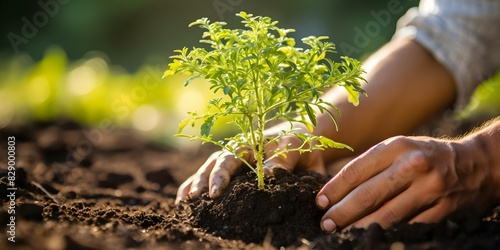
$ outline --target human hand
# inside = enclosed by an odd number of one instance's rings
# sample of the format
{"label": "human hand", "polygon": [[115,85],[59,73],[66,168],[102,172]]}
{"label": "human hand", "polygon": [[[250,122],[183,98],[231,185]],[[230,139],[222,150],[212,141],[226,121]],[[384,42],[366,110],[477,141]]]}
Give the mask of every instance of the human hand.
{"label": "human hand", "polygon": [[321,221],[321,227],[324,232],[332,233],[339,228],[352,227],[365,227],[375,222],[386,228],[400,221],[429,223],[437,221],[459,208],[472,207],[479,212],[484,213],[498,201],[495,196],[498,188],[492,176],[494,171],[492,164],[484,156],[484,145],[472,139],[464,139],[456,141],[435,139],[428,137],[400,137],[391,138],[373,147],[349,163],[323,187],[316,197],[316,202],[319,207],[327,210]]}
{"label": "human hand", "polygon": [[[215,197],[219,196],[229,183],[231,176],[240,170],[244,166],[242,161],[233,155],[227,152],[217,151],[210,156],[198,170],[198,171],[181,184],[177,192],[176,205],[182,200],[198,197],[200,194],[208,189],[210,197]],[[325,167],[321,153],[316,150],[309,153],[288,152],[287,157],[279,156],[267,161],[264,165],[264,172],[266,176],[272,176],[274,168],[283,168],[291,172],[296,168],[307,171],[316,172],[321,174],[325,174]],[[294,136],[288,136],[280,139],[277,144],[273,144],[266,149],[273,150],[279,148],[283,148],[288,145],[291,148],[296,148],[302,145],[302,141],[298,138]],[[242,154],[246,162],[254,162],[254,157],[252,153]],[[240,152],[244,151],[251,152],[248,148],[241,148],[236,151]],[[268,133],[273,133],[273,130],[269,130]],[[270,157],[271,152],[266,157]]]}

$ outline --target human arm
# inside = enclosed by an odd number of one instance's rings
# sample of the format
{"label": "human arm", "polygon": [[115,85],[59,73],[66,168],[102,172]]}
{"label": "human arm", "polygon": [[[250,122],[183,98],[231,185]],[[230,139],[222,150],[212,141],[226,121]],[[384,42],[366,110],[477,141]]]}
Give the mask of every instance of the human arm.
{"label": "human arm", "polygon": [[321,226],[324,231],[331,232],[348,226],[365,227],[375,222],[386,228],[397,222],[404,221],[411,222],[436,222],[450,213],[460,208],[471,208],[482,214],[500,203],[500,155],[498,151],[500,144],[500,120],[498,118],[479,130],[459,139],[438,139],[427,137],[395,137],[378,144],[346,165],[337,175],[328,182],[318,194],[317,201],[318,207],[328,209],[321,221]]}

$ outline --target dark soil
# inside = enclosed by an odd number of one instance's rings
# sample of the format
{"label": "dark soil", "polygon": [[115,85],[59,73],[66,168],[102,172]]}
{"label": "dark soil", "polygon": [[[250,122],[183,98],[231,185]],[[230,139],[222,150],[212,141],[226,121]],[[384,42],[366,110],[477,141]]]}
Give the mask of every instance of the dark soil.
{"label": "dark soil", "polygon": [[244,173],[234,178],[221,197],[211,199],[205,194],[201,199],[193,201],[193,225],[200,227],[214,235],[229,239],[238,239],[248,243],[260,243],[267,238],[273,246],[279,246],[300,245],[302,239],[312,240],[322,233],[318,226],[323,213],[314,203],[314,199],[321,186],[326,182],[326,178],[320,175],[306,174],[297,175],[291,174],[284,170],[276,170],[274,178],[268,180],[264,190],[258,189],[255,176],[249,173]]}
{"label": "dark soil", "polygon": [[[96,131],[71,122],[51,122],[17,126],[10,126],[0,130],[0,230],[0,249],[198,249],[215,248],[238,249],[269,249],[282,246],[305,249],[500,249],[500,209],[493,210],[486,216],[476,215],[468,211],[457,212],[437,224],[399,224],[385,231],[375,224],[366,229],[353,229],[347,232],[326,235],[319,230],[319,223],[322,213],[314,204],[315,194],[327,179],[318,175],[303,173],[290,174],[283,171],[277,171],[274,178],[268,179],[265,190],[257,190],[254,176],[245,170],[239,173],[222,196],[213,200],[204,195],[199,199],[189,201],[178,206],[174,205],[175,192],[179,184],[199,167],[213,149],[203,148],[196,153],[180,151],[147,141],[143,137],[131,130],[121,129],[100,136],[88,137],[89,132]],[[16,136],[16,231],[15,243],[7,241],[8,224],[10,220],[6,155],[7,151],[7,136]]]}

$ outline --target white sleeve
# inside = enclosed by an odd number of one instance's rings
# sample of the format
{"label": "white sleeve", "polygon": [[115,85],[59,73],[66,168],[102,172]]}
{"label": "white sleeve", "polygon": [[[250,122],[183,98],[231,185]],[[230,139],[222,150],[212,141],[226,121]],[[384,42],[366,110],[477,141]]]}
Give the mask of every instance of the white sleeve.
{"label": "white sleeve", "polygon": [[450,71],[454,78],[457,90],[456,97],[455,110],[459,110],[465,106],[477,85],[488,78],[500,68],[500,0],[421,0],[419,7],[411,8],[398,22],[398,27],[393,39],[411,38],[415,40],[431,52],[433,56]]}

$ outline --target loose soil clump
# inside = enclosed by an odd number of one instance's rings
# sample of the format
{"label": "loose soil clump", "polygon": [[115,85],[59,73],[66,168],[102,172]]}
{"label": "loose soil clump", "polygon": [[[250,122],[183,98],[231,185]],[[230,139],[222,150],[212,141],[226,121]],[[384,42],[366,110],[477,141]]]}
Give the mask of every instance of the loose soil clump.
{"label": "loose soil clump", "polygon": [[319,225],[323,212],[317,208],[314,202],[315,197],[322,185],[326,182],[326,178],[320,175],[303,173],[299,175],[292,174],[283,169],[276,169],[273,178],[268,179],[264,190],[258,189],[255,175],[248,172],[236,176],[221,196],[214,199],[209,198],[206,193],[199,199],[192,201],[194,218],[193,225],[200,227],[214,235],[229,239],[237,239],[249,243],[261,243],[267,238],[275,246],[299,245],[301,239],[311,240],[321,233]]}

